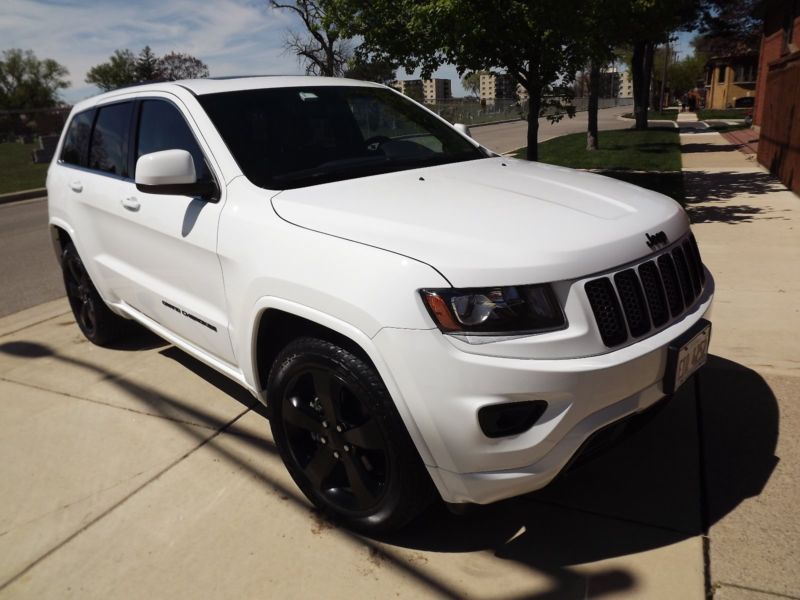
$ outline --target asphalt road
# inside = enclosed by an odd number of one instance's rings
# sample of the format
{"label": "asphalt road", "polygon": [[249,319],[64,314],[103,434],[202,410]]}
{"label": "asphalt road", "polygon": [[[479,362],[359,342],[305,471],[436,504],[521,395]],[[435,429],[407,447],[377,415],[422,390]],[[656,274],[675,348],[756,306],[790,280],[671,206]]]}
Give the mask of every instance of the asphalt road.
{"label": "asphalt road", "polygon": [[[471,132],[473,137],[486,147],[499,153],[511,152],[525,146],[527,142],[527,122],[522,121],[472,127]],[[588,124],[588,112],[579,112],[572,119],[565,117],[559,122],[555,124],[548,122],[546,118],[539,119],[538,141],[542,142],[555,137],[572,133],[586,132]],[[598,126],[600,130],[624,129],[632,127],[633,121],[618,119],[619,115],[633,110],[631,106],[603,109],[598,111]]]}
{"label": "asphalt road", "polygon": [[47,227],[47,205],[45,199],[37,199],[0,205],[0,237],[2,250],[0,254],[0,317],[5,315],[58,298],[65,294],[60,270],[55,259]]}
{"label": "asphalt road", "polygon": [[[0,256],[0,317],[61,297],[64,293],[60,271],[54,258],[47,228],[47,207],[44,198],[0,205],[0,238],[2,245]],[[485,146],[498,152],[508,152],[524,146],[526,142],[527,122],[520,121],[472,128],[473,136]],[[587,114],[583,112],[570,119],[566,118],[554,125],[540,118],[539,142],[561,135],[585,131],[587,126]],[[599,110],[599,129],[621,129],[631,127],[631,122],[617,119],[618,115],[630,111],[630,106]]]}

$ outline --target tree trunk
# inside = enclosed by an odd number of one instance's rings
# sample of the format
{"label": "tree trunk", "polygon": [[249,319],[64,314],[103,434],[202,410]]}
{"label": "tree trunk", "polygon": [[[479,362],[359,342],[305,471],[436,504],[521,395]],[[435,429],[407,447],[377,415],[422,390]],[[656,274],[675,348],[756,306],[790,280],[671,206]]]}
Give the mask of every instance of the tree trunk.
{"label": "tree trunk", "polygon": [[591,151],[599,149],[598,126],[598,111],[600,87],[600,68],[599,64],[596,60],[592,60],[590,67],[589,96],[588,101],[588,119],[587,142],[587,150]]}
{"label": "tree trunk", "polygon": [[528,127],[527,132],[527,143],[526,158],[530,161],[538,161],[538,141],[539,115],[541,108],[542,97],[541,99],[542,89],[540,85],[529,85],[528,89],[529,99]]}
{"label": "tree trunk", "polygon": [[641,41],[634,44],[632,60],[632,74],[634,93],[634,103],[635,129],[644,130],[648,128],[647,118],[654,51],[654,42]]}

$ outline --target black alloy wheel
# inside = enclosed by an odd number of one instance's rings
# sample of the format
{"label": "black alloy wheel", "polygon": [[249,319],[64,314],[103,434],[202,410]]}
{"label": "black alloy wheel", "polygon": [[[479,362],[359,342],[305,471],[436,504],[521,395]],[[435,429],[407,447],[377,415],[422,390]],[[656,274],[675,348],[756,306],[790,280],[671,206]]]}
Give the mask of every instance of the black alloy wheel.
{"label": "black alloy wheel", "polygon": [[375,420],[367,411],[363,391],[350,386],[334,370],[325,366],[307,367],[295,375],[286,388],[282,401],[283,426],[291,455],[314,487],[330,504],[344,511],[368,511],[376,506],[384,493],[389,476],[390,463],[387,456],[387,444]]}
{"label": "black alloy wheel", "polygon": [[269,375],[267,398],[272,411],[270,421],[273,438],[289,472],[298,486],[314,505],[329,516],[367,534],[399,529],[424,510],[433,498],[433,485],[389,393],[371,362],[359,353],[322,339],[301,336],[289,343],[276,358]]}
{"label": "black alloy wheel", "polygon": [[90,338],[97,332],[97,322],[95,301],[92,295],[92,285],[89,277],[77,253],[65,253],[63,264],[66,293],[77,323],[86,336]]}
{"label": "black alloy wheel", "polygon": [[132,322],[117,315],[108,308],[95,287],[73,243],[67,243],[62,251],[61,264],[67,297],[76,321],[80,329],[87,339],[93,343],[101,346],[110,344],[127,334],[131,329]]}

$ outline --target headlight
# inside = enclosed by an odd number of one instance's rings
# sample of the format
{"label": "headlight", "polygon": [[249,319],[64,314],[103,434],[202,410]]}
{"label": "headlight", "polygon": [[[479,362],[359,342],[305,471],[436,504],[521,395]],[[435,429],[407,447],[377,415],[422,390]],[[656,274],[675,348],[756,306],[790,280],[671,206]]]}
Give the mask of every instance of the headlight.
{"label": "headlight", "polygon": [[458,289],[453,288],[420,290],[423,300],[435,322],[443,332],[475,335],[539,333],[563,328],[566,324],[566,319],[549,285],[527,285],[502,287]]}

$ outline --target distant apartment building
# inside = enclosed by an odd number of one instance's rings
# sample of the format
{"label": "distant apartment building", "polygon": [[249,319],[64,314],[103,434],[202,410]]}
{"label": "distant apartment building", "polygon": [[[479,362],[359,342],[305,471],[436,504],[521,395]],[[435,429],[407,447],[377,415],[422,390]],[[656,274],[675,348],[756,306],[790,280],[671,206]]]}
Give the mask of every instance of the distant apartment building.
{"label": "distant apartment building", "polygon": [[451,99],[452,95],[451,81],[448,79],[437,78],[433,79],[425,79],[397,80],[390,83],[390,85],[402,93],[416,100],[421,100],[428,103],[444,100]]}
{"label": "distant apartment building", "polygon": [[424,98],[425,102],[434,102],[436,101],[452,99],[451,79],[436,78],[434,79],[430,79],[422,80]]}
{"label": "distant apartment building", "polygon": [[508,74],[481,73],[480,77],[479,96],[481,100],[492,101],[498,99],[504,99],[523,100],[527,99],[528,95],[525,89],[518,83],[512,75]]}
{"label": "distant apartment building", "polygon": [[625,71],[620,74],[619,83],[619,98],[633,98],[633,84],[631,76],[629,71]]}
{"label": "distant apartment building", "polygon": [[[622,75],[615,66],[602,68],[600,72],[599,87],[599,97],[604,98],[614,98],[621,97],[622,87]],[[578,74],[575,82],[574,89],[576,97],[585,97],[589,96],[590,77],[588,69]],[[632,85],[630,97],[632,97]]]}
{"label": "distant apartment building", "polygon": [[389,85],[404,94],[414,99],[421,100],[424,98],[423,83],[421,79],[413,79],[409,80],[396,80],[390,83]]}

